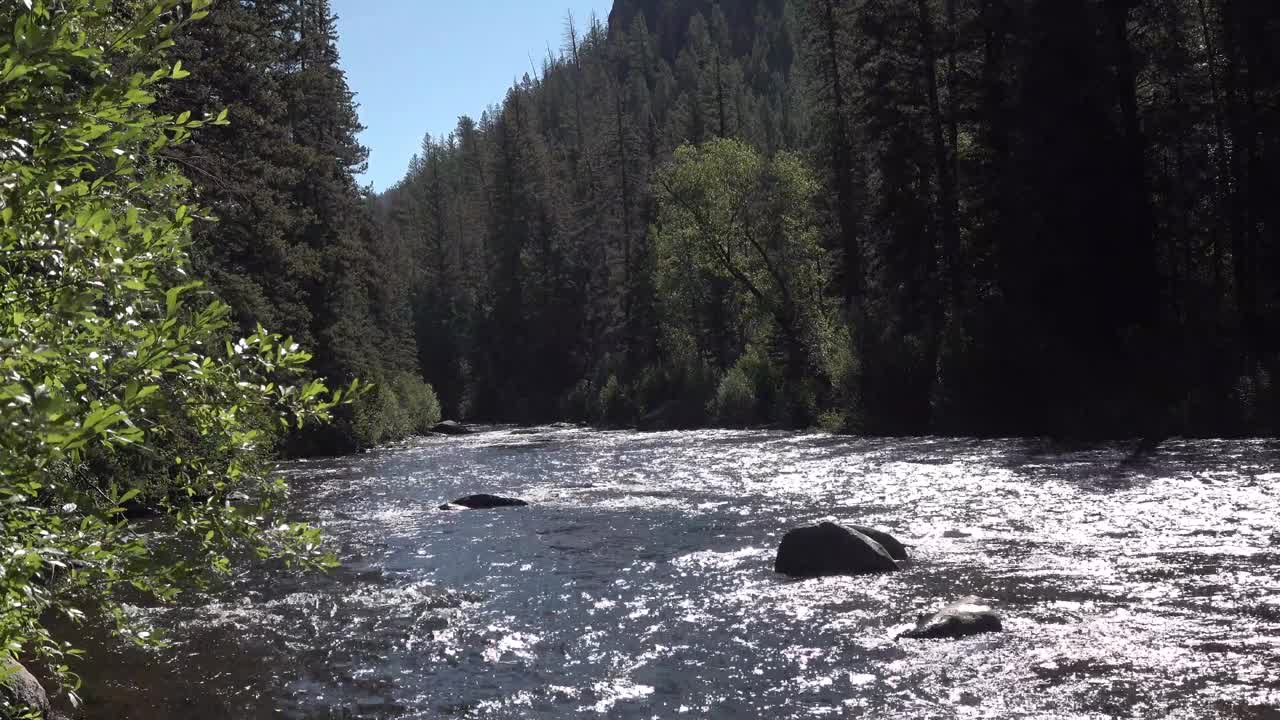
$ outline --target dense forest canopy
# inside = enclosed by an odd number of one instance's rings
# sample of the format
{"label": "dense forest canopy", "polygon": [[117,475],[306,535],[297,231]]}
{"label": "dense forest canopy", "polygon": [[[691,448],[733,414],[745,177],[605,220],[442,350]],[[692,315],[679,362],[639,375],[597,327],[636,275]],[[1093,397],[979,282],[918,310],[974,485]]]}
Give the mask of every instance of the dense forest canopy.
{"label": "dense forest canopy", "polygon": [[[1280,312],[1275,207],[1280,10],[1264,0],[776,0],[617,0],[608,18],[566,18],[563,46],[478,118],[465,117],[444,137],[427,136],[401,183],[376,196],[355,183],[366,159],[354,96],[340,68],[334,17],[326,0],[224,0],[176,36],[173,51],[194,74],[162,94],[157,107],[169,113],[229,111],[231,125],[202,128],[186,146],[168,153],[218,220],[194,225],[194,264],[246,332],[264,324],[315,349],[314,371],[336,384],[363,377],[376,387],[326,431],[292,438],[297,453],[365,447],[427,429],[441,417],[528,422],[561,419],[653,427],[746,424],[811,425],[874,433],[1115,435],[1268,433],[1276,427]],[[706,263],[688,265],[677,304],[661,252],[673,205],[733,188],[687,187],[675,198],[661,186],[679,149],[732,140],[767,164],[794,157],[817,185],[786,212],[811,224],[820,252],[819,293],[795,304],[795,317],[823,317],[824,332],[787,333],[800,322],[766,322],[738,279]],[[798,229],[752,227],[750,234],[785,248]],[[753,209],[777,189],[772,178],[733,201]],[[720,183],[715,171],[686,168],[689,176]]]}
{"label": "dense forest canopy", "polygon": [[[606,25],[566,23],[565,47],[479,119],[464,117],[446,137],[428,137],[404,180],[377,200],[381,231],[413,259],[412,301],[420,368],[440,392],[448,415],[521,421],[567,418],[662,425],[714,423],[725,381],[753,398],[748,422],[826,423],[876,433],[1134,434],[1271,432],[1276,418],[1277,258],[1276,213],[1280,8],[1264,0],[761,0],[618,0]],[[691,265],[699,292],[675,312],[663,283],[657,240],[667,234],[659,178],[678,147],[734,139],[766,156],[800,152],[822,186],[811,198],[831,281],[823,286],[848,343],[838,378],[810,360],[804,399],[785,378],[796,369],[776,336],[757,328],[731,279]]]}
{"label": "dense forest canopy", "polygon": [[[452,133],[426,138],[401,183],[378,195],[357,186],[365,161],[355,97],[342,71],[328,0],[221,0],[176,33],[171,51],[192,74],[157,93],[158,112],[229,115],[230,124],[201,127],[186,144],[163,151],[210,213],[193,224],[192,268],[228,306],[241,332],[267,326],[314,350],[313,371],[333,384],[363,378],[377,388],[340,412],[334,427],[289,438],[295,453],[363,448],[427,429],[441,417],[527,422],[562,419],[654,427],[742,424],[811,425],[874,433],[1055,434],[1248,434],[1274,431],[1280,313],[1275,206],[1279,11],[1263,0],[617,0],[608,18],[566,18],[563,45],[479,118],[461,117]],[[811,292],[783,322],[721,265],[690,263],[676,286],[662,247],[695,212],[692,199],[758,209],[780,193],[799,205],[777,215],[804,219],[804,229],[754,226],[747,232],[783,254],[794,238],[812,233],[820,252]],[[771,168],[800,162],[814,190],[792,193],[767,174],[757,186],[683,187],[677,198],[661,182],[680,175],[720,184],[712,153],[676,155],[682,146],[732,148]],[[142,3],[115,2],[110,13],[129,18]]]}
{"label": "dense forest canopy", "polygon": [[171,157],[183,170],[217,220],[195,226],[195,268],[230,306],[243,330],[262,325],[290,335],[315,352],[314,371],[343,385],[358,377],[375,385],[375,392],[341,415],[333,429],[292,438],[295,452],[337,452],[396,439],[429,428],[440,419],[435,396],[419,374],[410,303],[407,248],[386,242],[354,177],[364,168],[368,151],[355,139],[361,129],[353,96],[340,69],[334,20],[327,2],[221,0],[211,5],[209,17],[177,34],[173,51],[193,75],[159,98],[162,111],[202,113],[227,109],[231,124],[201,132]]}

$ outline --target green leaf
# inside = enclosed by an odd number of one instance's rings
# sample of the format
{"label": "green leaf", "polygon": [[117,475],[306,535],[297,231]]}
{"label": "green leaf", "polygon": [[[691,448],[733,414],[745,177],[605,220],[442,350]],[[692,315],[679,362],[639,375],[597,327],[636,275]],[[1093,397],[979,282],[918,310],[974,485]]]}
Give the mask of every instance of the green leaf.
{"label": "green leaf", "polygon": [[[319,384],[301,402],[304,353],[262,330],[238,352],[223,353],[233,328],[230,308],[221,302],[184,303],[193,298],[192,221],[211,214],[194,203],[201,193],[161,151],[185,141],[202,122],[186,112],[151,110],[158,96],[171,97],[167,84],[188,75],[181,62],[165,57],[176,31],[214,6],[207,0],[188,0],[186,19],[179,0],[127,2],[138,13],[126,19],[111,0],[9,0],[12,9],[0,2],[0,91],[0,507],[13,573],[0,568],[0,595],[6,600],[4,652],[43,659],[64,687],[76,686],[60,658],[75,654],[44,624],[49,617],[80,617],[71,602],[99,603],[129,637],[154,644],[118,607],[119,591],[133,589],[164,602],[211,569],[226,573],[245,548],[265,556],[296,555],[300,549],[266,537],[256,522],[204,498],[243,482],[249,488],[266,483],[262,452],[275,442],[274,426],[300,416],[319,419],[330,400]],[[136,500],[140,496],[191,499],[168,508],[174,522],[137,531],[118,505]],[[207,552],[197,559],[163,549],[186,546],[172,535],[207,538]],[[67,582],[32,584],[32,569],[63,566]]]}
{"label": "green leaf", "polygon": [[166,318],[175,318],[180,305],[180,300],[181,296],[192,289],[200,287],[200,283],[191,283],[171,288],[165,292],[166,300]]}

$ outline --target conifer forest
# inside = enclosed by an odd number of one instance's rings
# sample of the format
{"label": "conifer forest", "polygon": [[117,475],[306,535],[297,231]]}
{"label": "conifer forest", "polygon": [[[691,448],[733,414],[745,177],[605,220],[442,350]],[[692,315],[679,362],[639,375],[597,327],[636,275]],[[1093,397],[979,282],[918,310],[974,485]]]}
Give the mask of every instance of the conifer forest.
{"label": "conifer forest", "polygon": [[[945,717],[961,703],[986,717],[1115,717],[1114,708],[1165,708],[1171,717],[1275,717],[1274,651],[1280,406],[1280,0],[615,0],[606,16],[562,14],[562,34],[480,112],[424,137],[393,185],[368,185],[359,89],[347,78],[332,0],[0,0],[0,718],[111,718],[563,717],[586,708],[603,717],[810,717],[843,691],[830,716]],[[389,64],[383,72],[410,96],[457,67]],[[1005,638],[953,657],[905,643],[1000,631]],[[900,571],[880,585],[806,585],[778,579]],[[937,603],[961,599],[899,634],[892,623]],[[725,654],[744,627],[753,656]],[[779,536],[773,575],[758,561]],[[1026,638],[1053,657],[1031,666]],[[750,659],[758,672],[715,675]],[[1005,627],[979,594],[1013,618]]]}
{"label": "conifer forest", "polygon": [[[315,372],[336,382],[365,377],[378,385],[338,433],[350,444],[365,445],[411,431],[431,385],[445,417],[506,422],[569,420],[620,426],[815,425],[859,433],[1102,436],[1258,434],[1276,429],[1279,298],[1276,196],[1280,127],[1280,10],[1265,0],[1083,0],[671,1],[619,0],[608,18],[566,18],[563,44],[478,118],[462,116],[452,134],[426,137],[401,182],[381,195],[362,192],[351,180],[363,160],[355,102],[341,72],[332,17],[325,2],[225,2],[179,38],[174,53],[194,75],[160,99],[166,109],[231,110],[233,125],[199,134],[174,158],[219,222],[195,227],[195,263],[247,330],[260,323],[316,350]],[[261,43],[264,28],[297,28]]]}

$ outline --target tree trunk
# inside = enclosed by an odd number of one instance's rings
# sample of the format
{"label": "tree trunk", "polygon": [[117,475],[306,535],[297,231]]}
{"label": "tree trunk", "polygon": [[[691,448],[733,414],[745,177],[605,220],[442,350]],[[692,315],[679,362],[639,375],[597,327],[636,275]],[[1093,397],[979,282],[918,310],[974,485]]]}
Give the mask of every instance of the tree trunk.
{"label": "tree trunk", "polygon": [[622,98],[622,92],[620,86],[616,95],[617,143],[620,179],[621,207],[623,222],[623,300],[624,326],[630,335],[632,282],[631,275],[631,242],[632,238],[631,195],[629,172],[629,160],[627,152],[624,118],[625,108]]}
{"label": "tree trunk", "polygon": [[[1230,135],[1230,157],[1231,177],[1229,194],[1230,226],[1234,281],[1237,310],[1249,349],[1256,352],[1259,344],[1259,324],[1256,285],[1254,276],[1257,260],[1250,229],[1251,220],[1248,199],[1250,189],[1249,164],[1249,142],[1253,134],[1252,125],[1247,113],[1248,104],[1241,102],[1242,90],[1239,86],[1242,66],[1241,49],[1238,35],[1241,18],[1235,0],[1221,0],[1221,19],[1223,30],[1223,52],[1226,68],[1224,81],[1225,91],[1225,109]],[[1243,94],[1247,96],[1247,87]]]}
{"label": "tree trunk", "polygon": [[1213,266],[1213,284],[1215,300],[1223,296],[1223,278],[1222,267],[1223,257],[1220,225],[1227,217],[1226,187],[1231,175],[1230,157],[1226,149],[1225,126],[1218,65],[1219,58],[1216,43],[1216,32],[1210,22],[1205,0],[1196,0],[1210,83],[1210,92],[1217,162],[1218,166],[1214,184],[1214,216],[1212,220],[1211,234]]}
{"label": "tree trunk", "polygon": [[846,121],[846,92],[840,66],[837,19],[835,15],[836,0],[820,0],[821,15],[818,19],[821,24],[825,54],[823,62],[829,74],[825,80],[830,84],[831,101],[832,147],[831,168],[837,193],[836,216],[839,224],[838,233],[841,240],[843,272],[842,282],[846,304],[852,314],[858,314],[862,293],[862,262],[858,236],[856,199],[853,185],[852,148]]}

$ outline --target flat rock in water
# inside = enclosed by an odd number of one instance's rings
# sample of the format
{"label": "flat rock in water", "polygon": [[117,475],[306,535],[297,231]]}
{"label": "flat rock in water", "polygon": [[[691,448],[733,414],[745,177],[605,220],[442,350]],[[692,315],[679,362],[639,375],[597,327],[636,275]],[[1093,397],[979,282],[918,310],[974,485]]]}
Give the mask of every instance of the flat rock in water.
{"label": "flat rock in water", "polygon": [[509,498],[488,494],[477,494],[460,498],[448,503],[438,506],[440,510],[487,509],[514,507],[524,507],[529,505],[526,501],[514,498]]}
{"label": "flat rock in water", "polygon": [[916,628],[903,633],[898,637],[913,639],[954,639],[984,633],[1002,631],[1002,622],[992,608],[976,596],[969,596],[949,605],[919,623]]}
{"label": "flat rock in water", "polygon": [[436,424],[431,430],[436,433],[447,435],[464,435],[473,434],[473,430],[455,421],[450,420]]}
{"label": "flat rock in water", "polygon": [[4,669],[0,671],[0,675],[5,675],[3,683],[0,687],[0,694],[7,702],[20,708],[36,710],[46,717],[50,715],[50,704],[47,694],[37,679],[19,663],[13,662],[5,665]]}
{"label": "flat rock in water", "polygon": [[851,529],[869,537],[881,545],[895,561],[905,561],[909,559],[905,546],[898,540],[887,532],[874,528],[854,524]]}
{"label": "flat rock in water", "polygon": [[784,535],[777,552],[774,571],[795,577],[808,577],[862,574],[897,571],[899,567],[891,555],[883,546],[867,535],[829,522],[824,522],[819,525],[794,529]]}

